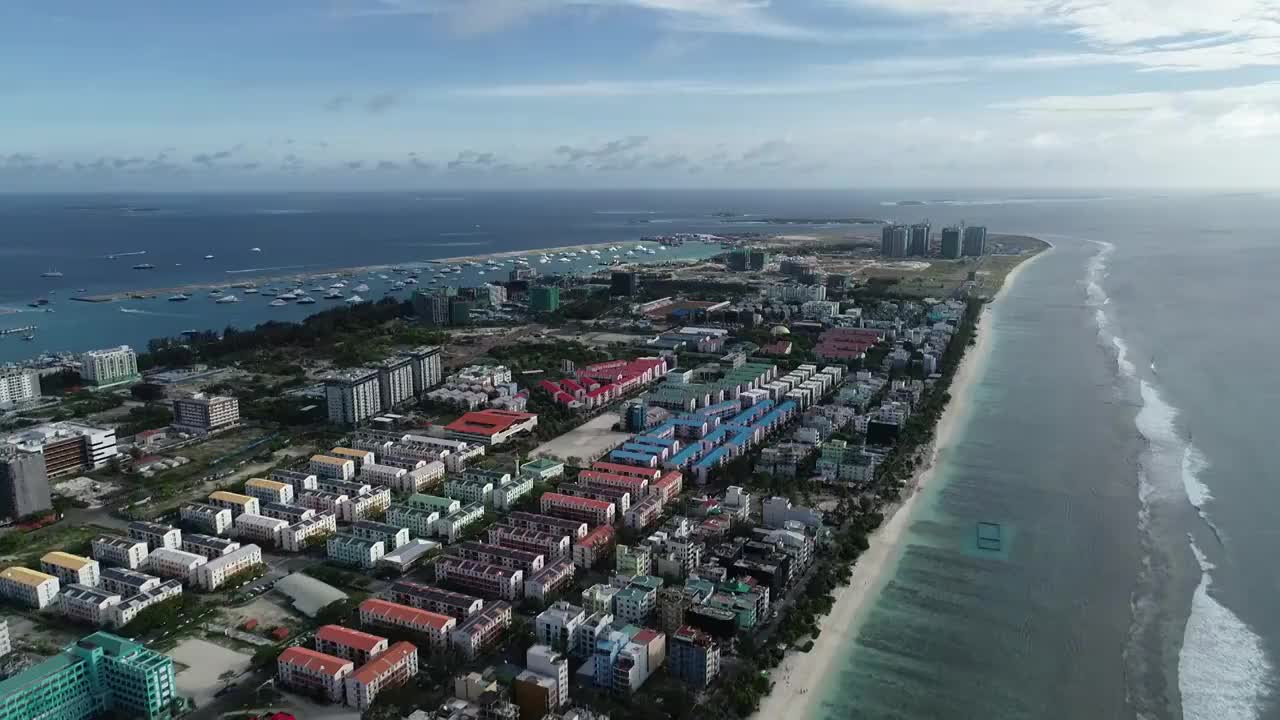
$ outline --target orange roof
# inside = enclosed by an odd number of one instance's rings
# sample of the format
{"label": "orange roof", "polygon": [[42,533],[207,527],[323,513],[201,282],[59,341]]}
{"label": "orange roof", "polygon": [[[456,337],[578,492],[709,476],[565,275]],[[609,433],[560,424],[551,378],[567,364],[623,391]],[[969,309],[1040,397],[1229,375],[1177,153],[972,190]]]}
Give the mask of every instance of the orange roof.
{"label": "orange roof", "polygon": [[401,641],[393,645],[387,650],[355,671],[352,678],[358,682],[368,684],[376,680],[383,675],[391,671],[409,655],[416,655],[417,649],[415,645],[405,641]]}
{"label": "orange roof", "polygon": [[587,546],[595,545],[599,543],[612,541],[615,534],[614,528],[609,525],[602,524],[594,529],[583,538],[577,541],[576,545]]}
{"label": "orange roof", "polygon": [[405,605],[375,598],[371,598],[361,603],[360,610],[388,617],[398,622],[431,627],[437,630],[445,630],[451,623],[456,622],[453,617],[415,608]]}
{"label": "orange roof", "polygon": [[348,671],[353,667],[353,663],[349,661],[302,647],[294,646],[287,649],[278,656],[278,661],[309,670],[316,671],[334,678],[338,678],[344,669]]}
{"label": "orange roof", "polygon": [[326,625],[319,628],[316,632],[316,639],[335,643],[345,646],[352,647],[365,652],[371,652],[385,642],[386,638],[337,625]]}
{"label": "orange roof", "polygon": [[453,422],[445,426],[446,430],[456,432],[491,436],[508,429],[513,425],[538,416],[534,414],[496,409],[466,413]]}

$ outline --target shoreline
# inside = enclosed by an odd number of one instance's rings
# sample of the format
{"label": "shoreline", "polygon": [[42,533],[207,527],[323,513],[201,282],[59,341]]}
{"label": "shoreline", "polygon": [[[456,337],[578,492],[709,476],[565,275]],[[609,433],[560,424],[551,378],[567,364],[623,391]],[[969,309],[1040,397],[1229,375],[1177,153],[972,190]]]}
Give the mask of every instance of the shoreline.
{"label": "shoreline", "polygon": [[765,720],[781,717],[807,719],[821,703],[827,675],[833,664],[850,651],[870,610],[882,589],[892,577],[892,570],[905,547],[913,513],[925,487],[935,479],[943,454],[956,444],[969,413],[970,390],[984,374],[991,350],[991,308],[1014,283],[1023,269],[1053,248],[1050,243],[1048,248],[1019,263],[1006,277],[995,297],[983,308],[977,328],[977,343],[964,354],[950,387],[951,398],[936,426],[934,442],[927,452],[928,461],[912,478],[906,489],[907,497],[885,508],[885,522],[869,536],[869,547],[855,562],[848,584],[837,590],[836,601],[830,613],[817,620],[821,633],[808,653],[791,649],[772,674],[774,685],[750,719]]}
{"label": "shoreline", "polygon": [[[227,290],[248,283],[257,285],[301,280],[306,281],[335,276],[339,277],[374,272],[394,272],[397,268],[421,272],[434,271],[443,265],[490,260],[504,260],[512,258],[573,251],[602,250],[612,246],[631,250],[640,240],[613,242],[496,252],[444,258],[307,270],[298,268],[286,273],[272,273],[272,268],[261,268],[262,275],[253,275],[255,269],[223,271],[229,276],[226,280],[197,282],[169,287],[154,287],[69,296],[67,300],[88,303],[106,303],[134,299],[156,299],[170,295],[217,289]],[[619,266],[656,264],[679,261],[654,256],[655,262],[649,263],[639,259],[628,259]],[[601,266],[592,266],[593,273],[610,269]]]}

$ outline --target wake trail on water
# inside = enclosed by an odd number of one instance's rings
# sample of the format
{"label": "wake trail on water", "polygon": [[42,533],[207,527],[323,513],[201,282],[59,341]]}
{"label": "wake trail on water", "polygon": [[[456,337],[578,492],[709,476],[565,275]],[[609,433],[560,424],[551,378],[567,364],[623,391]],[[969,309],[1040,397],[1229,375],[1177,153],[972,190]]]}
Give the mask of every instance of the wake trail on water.
{"label": "wake trail on water", "polygon": [[[1170,558],[1154,521],[1160,510],[1184,502],[1190,503],[1221,545],[1224,537],[1205,509],[1213,498],[1209,487],[1199,477],[1209,465],[1208,457],[1178,430],[1179,411],[1165,400],[1154,382],[1138,375],[1125,340],[1116,333],[1106,309],[1111,301],[1103,286],[1114,244],[1092,240],[1100,249],[1089,262],[1086,281],[1088,304],[1094,308],[1100,342],[1114,351],[1121,381],[1136,384],[1142,403],[1134,423],[1147,446],[1138,466],[1138,523],[1142,545],[1142,565],[1131,603],[1133,617],[1125,659],[1140,677],[1153,673],[1146,660],[1152,640],[1159,640],[1162,633],[1160,623],[1165,614],[1161,591],[1167,589]],[[1199,562],[1201,576],[1183,632],[1183,640],[1177,666],[1183,720],[1251,720],[1258,719],[1272,666],[1259,637],[1238,617],[1209,594],[1214,566],[1189,534],[1189,546]],[[1141,697],[1143,688],[1130,686],[1129,693],[1144,720],[1164,704],[1157,699]]]}

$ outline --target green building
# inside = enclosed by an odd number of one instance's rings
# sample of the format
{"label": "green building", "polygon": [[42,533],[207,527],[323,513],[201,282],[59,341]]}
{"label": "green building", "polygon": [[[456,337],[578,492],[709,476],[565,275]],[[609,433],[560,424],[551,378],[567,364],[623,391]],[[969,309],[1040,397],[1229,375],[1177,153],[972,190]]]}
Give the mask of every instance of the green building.
{"label": "green building", "polygon": [[560,288],[552,286],[536,286],[529,289],[529,307],[531,312],[551,313],[557,311],[560,306]]}
{"label": "green building", "polygon": [[84,638],[36,666],[0,683],[0,720],[87,720],[110,713],[120,717],[141,720],[162,720],[172,717],[180,702],[176,694],[174,664],[170,658],[131,641],[105,632],[98,632]]}

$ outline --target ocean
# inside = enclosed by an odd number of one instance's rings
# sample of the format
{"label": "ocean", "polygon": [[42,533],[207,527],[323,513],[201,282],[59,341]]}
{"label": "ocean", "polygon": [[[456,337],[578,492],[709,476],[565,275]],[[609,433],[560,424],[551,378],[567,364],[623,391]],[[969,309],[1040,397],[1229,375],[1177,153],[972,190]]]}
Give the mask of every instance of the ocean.
{"label": "ocean", "polygon": [[[1280,344],[1266,317],[1280,296],[1272,271],[1280,265],[1280,197],[1264,195],[1188,196],[1104,197],[1067,202],[1019,202],[913,208],[913,214],[948,220],[976,216],[999,231],[1039,236],[1056,246],[1024,271],[984,322],[994,342],[984,371],[963,400],[968,418],[958,442],[942,454],[937,474],[910,518],[910,538],[852,645],[820,684],[822,718],[1113,718],[1227,720],[1280,717],[1274,664],[1280,656],[1279,571],[1273,560],[1280,538],[1270,511],[1280,497],[1267,447],[1279,419],[1280,379],[1270,372]],[[1005,539],[999,553],[976,549],[978,522],[998,523]]]}
{"label": "ocean", "polygon": [[[763,217],[858,217],[986,224],[992,232],[1037,235],[1055,246],[1026,269],[983,322],[993,341],[984,371],[968,392],[966,424],[911,516],[910,539],[848,652],[818,682],[823,718],[1089,718],[1227,720],[1280,717],[1274,672],[1280,652],[1280,568],[1274,561],[1280,539],[1271,511],[1280,501],[1268,450],[1280,417],[1280,377],[1271,371],[1280,348],[1268,311],[1280,302],[1280,195],[937,192],[659,192],[79,197],[0,197],[0,305],[20,312],[0,316],[0,326],[39,323],[35,342],[0,338],[0,361],[60,350],[133,343],[182,330],[301,318],[308,307],[268,308],[263,298],[221,307],[202,297],[180,305],[157,300],[91,306],[66,300],[79,287],[90,293],[226,280],[252,268],[287,267],[300,272],[585,243],[634,243],[640,236],[676,232],[778,232]],[[1000,552],[978,551],[974,539],[977,522],[998,523],[1005,539]],[[156,271],[130,271],[134,257],[106,260],[105,255],[145,249]],[[55,313],[30,312],[25,303],[53,289]],[[65,273],[55,286],[39,274],[52,269]],[[719,211],[744,214],[723,223]]]}

